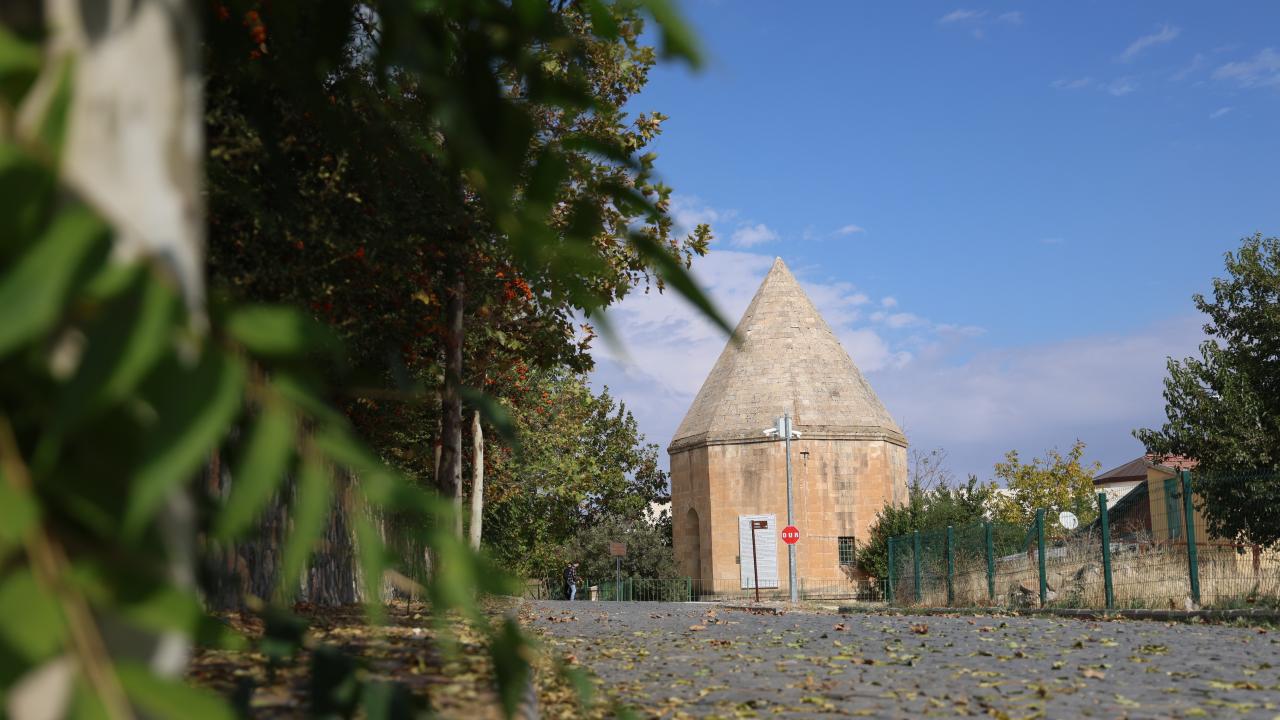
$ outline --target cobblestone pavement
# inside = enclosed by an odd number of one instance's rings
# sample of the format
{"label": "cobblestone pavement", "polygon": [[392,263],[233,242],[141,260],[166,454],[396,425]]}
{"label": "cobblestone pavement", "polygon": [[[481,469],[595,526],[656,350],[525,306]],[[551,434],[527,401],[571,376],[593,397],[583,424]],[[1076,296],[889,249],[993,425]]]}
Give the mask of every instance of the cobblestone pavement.
{"label": "cobblestone pavement", "polygon": [[1280,630],[1138,621],[1097,622],[1043,617],[838,615],[792,613],[780,616],[759,615],[702,604],[536,602],[525,608],[524,615],[556,648],[599,676],[619,698],[645,715],[667,717],[940,717],[971,716],[1069,718],[1280,718]]}

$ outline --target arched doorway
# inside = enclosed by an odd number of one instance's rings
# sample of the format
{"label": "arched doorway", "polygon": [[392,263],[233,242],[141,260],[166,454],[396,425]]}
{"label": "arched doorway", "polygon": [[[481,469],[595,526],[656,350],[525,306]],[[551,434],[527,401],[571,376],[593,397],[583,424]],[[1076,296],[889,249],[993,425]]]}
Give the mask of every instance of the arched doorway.
{"label": "arched doorway", "polygon": [[690,508],[685,517],[684,536],[687,542],[684,552],[683,567],[696,584],[702,579],[701,565],[700,536],[700,525],[698,515],[694,509]]}

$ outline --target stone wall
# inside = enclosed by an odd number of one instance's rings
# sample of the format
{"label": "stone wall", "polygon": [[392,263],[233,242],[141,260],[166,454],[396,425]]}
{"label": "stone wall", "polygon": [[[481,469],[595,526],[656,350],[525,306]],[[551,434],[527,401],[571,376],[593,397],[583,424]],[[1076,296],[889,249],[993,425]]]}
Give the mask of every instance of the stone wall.
{"label": "stone wall", "polygon": [[[750,514],[777,514],[779,527],[786,524],[786,484],[784,443],[764,441],[703,445],[671,453],[674,547],[682,573],[701,578],[703,586],[724,590],[740,588],[738,516]],[[870,525],[886,502],[904,502],[906,495],[906,450],[902,445],[884,440],[805,438],[792,442],[793,498],[795,524],[802,530],[798,547],[799,577],[807,584],[828,584],[851,580],[851,570],[840,568],[837,537],[852,536],[860,543],[867,539]],[[786,546],[779,542],[778,568],[782,586],[786,588],[789,571]]]}

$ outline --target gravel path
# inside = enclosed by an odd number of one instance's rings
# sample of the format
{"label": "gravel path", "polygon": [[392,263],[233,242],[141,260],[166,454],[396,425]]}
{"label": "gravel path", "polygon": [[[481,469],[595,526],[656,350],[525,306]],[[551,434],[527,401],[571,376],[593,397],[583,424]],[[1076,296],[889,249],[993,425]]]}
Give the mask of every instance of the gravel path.
{"label": "gravel path", "polygon": [[536,602],[523,613],[554,645],[596,674],[624,701],[648,715],[666,717],[944,717],[985,715],[1014,718],[1280,718],[1280,631],[1218,626],[1134,621],[1097,622],[1037,617],[972,617],[790,614],[779,616],[759,615],[702,604]]}

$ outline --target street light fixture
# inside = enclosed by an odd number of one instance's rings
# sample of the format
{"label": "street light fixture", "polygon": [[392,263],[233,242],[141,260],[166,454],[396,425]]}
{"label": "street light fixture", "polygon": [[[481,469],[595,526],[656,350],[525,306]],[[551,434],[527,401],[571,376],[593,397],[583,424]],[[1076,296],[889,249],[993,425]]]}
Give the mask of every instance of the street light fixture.
{"label": "street light fixture", "polygon": [[[787,526],[794,525],[793,514],[791,455],[791,440],[800,438],[802,434],[792,429],[792,424],[789,412],[776,420],[776,426],[763,431],[764,435],[771,438],[783,438],[785,445],[787,492]],[[795,543],[788,543],[789,571],[789,589],[790,599],[793,603],[798,601],[796,554],[796,547]]]}

